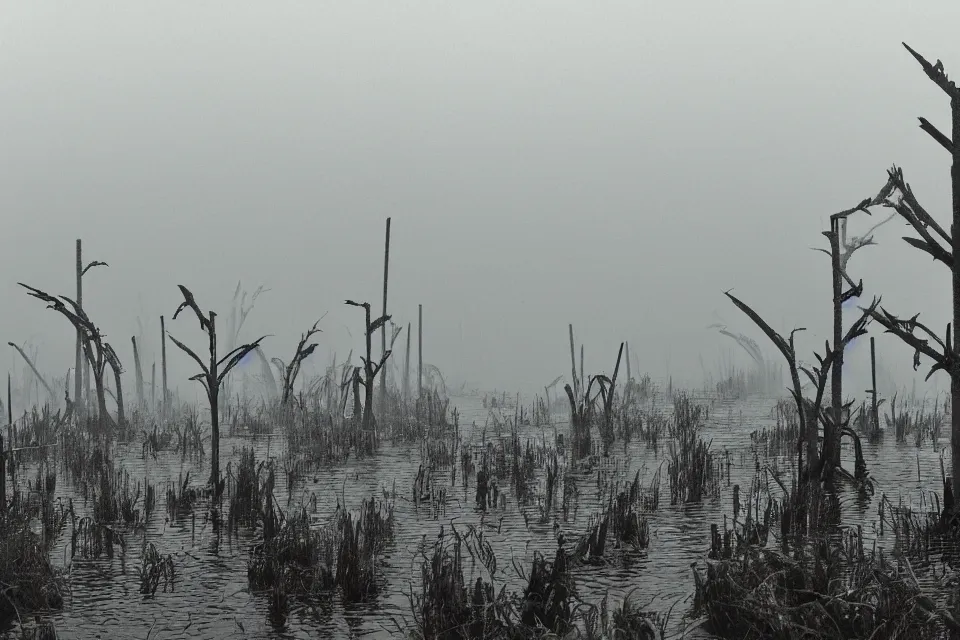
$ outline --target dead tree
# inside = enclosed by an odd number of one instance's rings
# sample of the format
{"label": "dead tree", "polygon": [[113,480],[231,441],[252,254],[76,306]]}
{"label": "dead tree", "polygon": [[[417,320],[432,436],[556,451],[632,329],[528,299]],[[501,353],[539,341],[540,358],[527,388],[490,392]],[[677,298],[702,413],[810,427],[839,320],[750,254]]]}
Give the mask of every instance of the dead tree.
{"label": "dead tree", "polygon": [[208,335],[209,363],[205,363],[196,353],[179,340],[169,335],[172,342],[199,365],[201,373],[194,375],[189,379],[198,381],[202,384],[207,395],[210,411],[211,433],[211,469],[210,484],[219,498],[223,485],[220,480],[219,467],[219,397],[221,386],[226,377],[250,352],[255,350],[266,335],[251,343],[242,345],[231,350],[223,357],[218,359],[216,325],[216,312],[210,311],[205,315],[197,304],[192,293],[182,285],[178,285],[184,299],[173,315],[174,321],[183,310],[189,308],[194,312],[199,321],[201,329]]}
{"label": "dead tree", "polygon": [[[856,250],[875,244],[872,233],[880,226],[891,220],[891,216],[870,228],[864,236],[847,239],[847,225],[849,216],[859,211],[870,215],[869,200],[865,200],[857,206],[830,216],[830,230],[822,233],[829,241],[830,249],[817,248],[813,249],[831,257],[832,296],[833,312],[833,344],[840,344],[843,334],[842,310],[845,303],[852,299],[861,297],[863,291],[862,279],[855,283],[847,271],[847,264]],[[839,442],[843,408],[842,377],[844,357],[843,351],[838,351],[831,373],[831,393],[830,414],[831,418],[824,425],[825,450],[832,452],[832,457],[823,463],[837,467],[840,463],[840,451]],[[846,283],[847,290],[842,289]]]}
{"label": "dead tree", "polygon": [[[82,279],[90,269],[99,266],[109,266],[106,262],[98,261],[92,261],[84,266],[82,258],[82,241],[78,238],[76,241],[76,285],[77,289],[76,298],[76,306],[81,309],[83,308],[83,296]],[[83,350],[82,343],[82,332],[78,329],[77,338],[75,360],[75,401],[79,407],[83,407],[83,402],[82,391],[84,387],[82,370],[83,366],[81,355]],[[85,387],[89,392],[89,383]]]}
{"label": "dead tree", "polygon": [[[800,439],[798,443],[798,456],[802,456],[802,443],[806,443],[807,465],[798,465],[798,486],[804,482],[816,478],[826,479],[835,469],[833,465],[823,464],[823,460],[832,460],[834,453],[829,447],[839,447],[839,439],[835,442],[824,440],[822,452],[818,447],[818,433],[820,423],[825,425],[833,418],[822,408],[827,381],[832,367],[837,365],[838,356],[853,340],[867,333],[867,324],[881,301],[875,298],[869,307],[863,310],[859,318],[833,347],[826,341],[824,355],[814,354],[820,366],[806,367],[797,360],[794,338],[795,334],[804,328],[793,329],[787,340],[778,333],[750,307],[729,292],[725,292],[726,296],[758,326],[777,348],[786,360],[791,378],[792,388],[788,388],[796,404],[800,427]],[[810,381],[815,389],[814,400],[809,400],[803,394],[800,376],[801,371]],[[861,458],[858,457],[856,475],[861,479],[866,479],[866,470]],[[851,436],[855,442],[860,442],[853,431],[841,424],[840,431]]]}
{"label": "dead tree", "polygon": [[[68,319],[81,334],[81,342],[86,359],[91,368],[97,396],[100,425],[105,428],[112,420],[106,409],[106,397],[103,377],[108,363],[114,361],[119,367],[119,360],[110,345],[102,340],[104,334],[94,325],[85,312],[76,302],[65,296],[53,296],[23,283],[17,283],[27,290],[29,295],[47,303],[48,307],[55,310]],[[123,421],[122,400],[118,397],[118,404],[121,408],[118,413],[118,420]]]}
{"label": "dead tree", "polygon": [[165,425],[169,398],[168,383],[168,377],[166,344],[167,332],[165,328],[165,320],[164,316],[160,316],[161,336],[161,375],[162,381],[160,410],[161,420]]}
{"label": "dead tree", "polygon": [[375,366],[372,361],[372,335],[391,318],[386,314],[373,321],[371,319],[371,305],[366,302],[359,303],[351,300],[346,300],[344,304],[363,308],[365,312],[365,341],[366,357],[361,357],[364,375],[362,379],[356,373],[355,384],[357,379],[364,387],[364,401],[362,427],[366,432],[374,428],[373,400],[375,376],[382,370],[392,351],[388,350],[383,353],[379,362]]}
{"label": "dead tree", "polygon": [[307,344],[311,337],[317,333],[322,332],[317,326],[322,318],[320,318],[314,324],[306,333],[302,334],[301,338],[297,346],[293,357],[288,364],[284,365],[283,361],[279,361],[282,369],[282,389],[281,404],[286,405],[293,395],[293,388],[303,362],[307,358],[314,352],[318,345],[317,343],[313,343]]}
{"label": "dead tree", "polygon": [[952,222],[949,233],[921,206],[900,169],[895,166],[889,170],[887,182],[869,204],[893,208],[912,228],[918,237],[904,236],[904,241],[927,254],[950,269],[952,277],[953,322],[947,324],[943,339],[930,328],[917,320],[919,313],[908,320],[904,320],[882,308],[874,313],[874,319],[903,342],[914,350],[914,371],[919,367],[921,355],[928,357],[934,364],[925,378],[929,379],[938,369],[947,372],[951,381],[951,446],[953,495],[960,495],[960,391],[960,357],[951,337],[951,327],[960,326],[960,269],[955,263],[954,241],[952,236],[960,227],[960,131],[960,92],[954,82],[949,80],[939,59],[933,64],[904,43],[905,47],[920,64],[927,77],[949,97],[951,109],[951,137],[946,136],[924,118],[919,118],[920,127],[951,154]]}
{"label": "dead tree", "polygon": [[[383,294],[383,299],[382,316],[387,317],[387,303],[389,263],[390,238],[391,218],[387,217],[386,222],[384,261]],[[381,416],[386,412],[386,371],[381,375],[380,386],[380,408]],[[381,353],[383,357],[387,352],[387,347],[386,326],[384,322],[381,329]],[[394,334],[394,341],[397,335]]]}

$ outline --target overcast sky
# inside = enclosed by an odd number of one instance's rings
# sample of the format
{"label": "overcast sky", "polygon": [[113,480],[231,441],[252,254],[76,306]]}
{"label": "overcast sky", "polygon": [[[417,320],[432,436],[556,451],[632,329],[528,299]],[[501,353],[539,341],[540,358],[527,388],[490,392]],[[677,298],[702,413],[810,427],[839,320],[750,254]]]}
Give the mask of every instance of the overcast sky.
{"label": "overcast sky", "polygon": [[[568,322],[586,345],[588,370],[612,370],[619,341],[628,340],[640,371],[697,379],[736,346],[704,327],[719,318],[777,354],[721,293],[730,287],[782,330],[807,326],[802,357],[829,336],[829,259],[809,248],[824,245],[828,216],[878,192],[892,163],[901,165],[922,202],[949,227],[949,157],[916,124],[923,115],[949,133],[948,101],[901,46],[901,40],[960,76],[960,4],[953,2],[572,2],[362,2],[7,2],[0,12],[0,233],[0,336],[38,345],[40,369],[61,374],[73,364],[72,335],[63,319],[15,286],[20,280],[53,293],[74,294],[74,242],[82,237],[87,259],[110,263],[85,277],[85,304],[132,371],[130,343],[139,316],[149,332],[144,357],[147,370],[159,343],[159,315],[171,316],[179,301],[178,283],[191,287],[201,305],[226,315],[235,285],[268,287],[249,317],[244,337],[269,333],[267,354],[289,358],[298,336],[326,311],[316,364],[360,346],[362,311],[342,305],[346,297],[381,304],[384,218],[392,216],[389,310],[400,323],[416,322],[417,303],[424,305],[424,358],[452,378],[506,390],[535,390],[569,369]],[[851,261],[850,271],[895,310],[943,327],[950,318],[947,270],[905,245],[899,219]],[[882,357],[901,380],[911,379],[911,354],[884,335],[878,342]],[[175,336],[202,349],[197,322],[180,319],[168,325]],[[171,353],[172,384],[187,390],[190,369],[180,353]],[[851,367],[863,371],[869,351],[856,346]]]}

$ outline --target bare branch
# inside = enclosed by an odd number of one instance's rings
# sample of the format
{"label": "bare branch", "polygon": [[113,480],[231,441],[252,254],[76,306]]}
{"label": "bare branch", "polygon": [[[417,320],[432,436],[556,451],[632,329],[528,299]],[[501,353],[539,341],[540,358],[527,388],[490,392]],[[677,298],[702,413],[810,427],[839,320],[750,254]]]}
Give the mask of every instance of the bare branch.
{"label": "bare branch", "polygon": [[[921,206],[908,183],[904,179],[902,170],[894,165],[888,172],[888,180],[878,194],[871,202],[871,206],[879,204],[888,207],[894,208],[930,246],[935,256],[946,264],[951,265],[953,261],[952,252],[940,245],[929,232],[927,228],[932,228],[948,246],[952,248],[952,238],[934,218]],[[892,198],[895,192],[900,192],[896,199]]]}
{"label": "bare branch", "polygon": [[919,116],[920,128],[932,137],[952,155],[956,154],[956,150],[951,139],[941,132],[925,118]]}
{"label": "bare branch", "polygon": [[[956,365],[956,356],[951,346],[950,325],[947,326],[946,341],[941,340],[932,330],[918,322],[916,316],[908,320],[902,320],[882,308],[878,312],[875,308],[871,314],[872,318],[884,327],[886,333],[890,333],[896,336],[903,342],[914,350],[914,370],[919,369],[921,353],[935,362],[926,376],[927,380],[939,369],[950,373]],[[930,346],[929,340],[918,337],[913,333],[918,327],[943,349],[943,353],[939,353]]]}
{"label": "bare branch", "polygon": [[106,262],[98,261],[91,261],[86,267],[82,269],[81,273],[81,277],[87,273],[90,269],[94,267],[101,266],[107,267],[109,266]]}
{"label": "bare branch", "polygon": [[263,336],[252,343],[244,345],[236,350],[234,354],[220,372],[216,382],[219,384],[233,368],[239,364],[249,353],[258,348],[261,341],[268,336]]}
{"label": "bare branch", "polygon": [[207,366],[197,354],[187,346],[174,337],[168,332],[167,334],[171,341],[194,360],[201,368],[204,376],[209,376],[209,370]]}
{"label": "bare branch", "polygon": [[903,45],[920,64],[927,76],[952,99],[958,97],[957,87],[954,82],[950,81],[943,69],[942,63],[938,60],[935,64],[931,64],[921,55],[904,42]]}
{"label": "bare branch", "polygon": [[758,315],[754,310],[727,291],[725,295],[742,311],[752,320],[777,347],[789,363],[796,363],[796,356],[792,346]]}
{"label": "bare branch", "polygon": [[200,309],[196,302],[193,294],[183,285],[177,285],[184,297],[184,302],[180,304],[173,315],[173,319],[177,318],[180,312],[189,307],[194,311],[200,322],[201,329],[205,331],[209,330],[209,321],[206,315]]}

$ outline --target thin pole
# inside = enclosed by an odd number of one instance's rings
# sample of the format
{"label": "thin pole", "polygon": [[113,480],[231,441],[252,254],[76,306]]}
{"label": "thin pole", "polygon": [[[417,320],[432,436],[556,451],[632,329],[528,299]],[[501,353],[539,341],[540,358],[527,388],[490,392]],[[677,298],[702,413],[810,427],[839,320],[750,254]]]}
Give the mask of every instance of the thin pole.
{"label": "thin pole", "polygon": [[[953,241],[952,254],[956,258],[958,251],[960,228],[960,151],[958,147],[960,143],[960,93],[955,89],[952,94],[951,99],[953,156],[951,170],[952,206],[952,220],[951,233]],[[950,373],[951,377],[951,447],[953,487],[955,496],[960,495],[960,422],[960,369],[955,367]],[[952,271],[953,309],[953,332],[955,337],[960,329],[960,265],[954,264]],[[954,338],[954,357],[958,356],[958,340]]]}
{"label": "thin pole", "polygon": [[[81,409],[81,405],[83,386],[82,338],[82,332],[78,327],[77,332],[75,355],[75,382],[74,387],[75,395],[74,400],[77,410]],[[79,237],[76,241],[76,290],[77,306],[82,309],[82,243]]]}
{"label": "thin pole", "polygon": [[842,296],[840,230],[840,222],[839,218],[831,216],[831,227],[829,236],[831,248],[832,271],[833,309],[833,348],[836,352],[835,360],[831,372],[831,400],[833,417],[829,426],[829,434],[825,433],[824,442],[824,453],[829,452],[829,461],[825,458],[820,464],[838,467],[840,449],[839,445],[842,404],[842,377],[844,362],[843,343],[842,308]]}
{"label": "thin pole", "polygon": [[418,304],[418,316],[419,320],[418,329],[418,401],[422,397],[423,391],[423,309],[422,304]]}
{"label": "thin pole", "polygon": [[142,409],[144,401],[143,379],[140,359],[137,344],[136,337],[132,335],[131,339],[133,350],[135,365],[135,377],[137,388],[137,400],[138,408]]}
{"label": "thin pole", "polygon": [[11,478],[11,486],[16,488],[15,475],[15,465],[12,458],[13,448],[13,423],[12,400],[12,385],[11,376],[8,372],[7,390],[8,428],[8,440],[7,447],[9,464],[7,465],[9,469]]}
{"label": "thin pole", "polygon": [[[387,217],[386,222],[384,260],[383,291],[383,299],[382,316],[387,316],[388,284],[389,260],[391,217]],[[380,411],[382,417],[386,409],[386,374],[387,370],[385,362],[381,371],[380,388]],[[385,356],[387,352],[386,323],[381,326],[381,357]]]}
{"label": "thin pole", "polygon": [[167,368],[165,319],[162,315],[160,318],[161,330],[161,359],[162,393],[160,406],[161,414],[161,422],[165,421],[168,389]]}
{"label": "thin pole", "polygon": [[632,379],[630,358],[629,343],[625,342],[626,367],[627,377],[628,382]]}
{"label": "thin pole", "polygon": [[408,322],[406,341],[406,352],[404,372],[403,383],[403,395],[404,401],[408,401],[409,397],[409,383],[410,369],[411,331],[411,324]]}
{"label": "thin pole", "polygon": [[878,399],[876,375],[875,338],[871,336],[870,340],[871,362],[872,388],[872,415],[874,422],[874,430],[879,429]]}

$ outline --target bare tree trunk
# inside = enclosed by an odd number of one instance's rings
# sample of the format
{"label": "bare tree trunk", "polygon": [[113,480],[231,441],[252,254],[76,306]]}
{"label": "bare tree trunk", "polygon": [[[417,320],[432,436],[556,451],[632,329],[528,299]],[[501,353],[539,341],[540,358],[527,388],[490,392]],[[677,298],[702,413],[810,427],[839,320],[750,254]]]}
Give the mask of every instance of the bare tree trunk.
{"label": "bare tree trunk", "polygon": [[362,423],[364,411],[361,405],[359,388],[361,383],[360,371],[359,367],[354,369],[354,375],[352,380],[353,398],[353,421]]}
{"label": "bare tree trunk", "polygon": [[151,413],[156,411],[156,362],[154,361],[151,366]]}
{"label": "bare tree trunk", "polygon": [[370,331],[371,319],[370,304],[365,306],[365,324],[366,328],[365,333],[366,360],[365,367],[364,403],[362,428],[366,431],[372,428],[373,420],[373,398],[374,392],[373,388],[374,380],[372,374],[373,369],[372,358],[372,336]]}
{"label": "bare tree trunk", "polygon": [[587,382],[585,374],[584,357],[584,345],[585,344],[581,343],[580,356],[580,388],[585,391],[587,387]]}
{"label": "bare tree trunk", "polygon": [[161,332],[161,363],[162,385],[161,391],[162,393],[160,405],[161,421],[165,425],[166,416],[168,388],[167,369],[166,342],[165,320],[164,316],[160,316]]}
{"label": "bare tree trunk", "polygon": [[[77,334],[75,356],[75,391],[74,402],[79,414],[77,415],[82,415],[83,370],[84,364],[82,354],[82,332],[78,327]],[[82,308],[82,244],[81,239],[76,239],[76,286],[77,290],[76,297],[77,306]]]}
{"label": "bare tree trunk", "polygon": [[873,420],[873,430],[879,429],[878,398],[876,375],[875,339],[872,335],[870,339],[871,355],[871,369],[872,391],[872,399],[871,416]]}
{"label": "bare tree trunk", "polygon": [[625,341],[626,368],[627,378],[628,384],[632,380],[631,365],[630,360],[629,343]]}
{"label": "bare tree trunk", "polygon": [[403,397],[404,401],[409,401],[409,390],[410,364],[411,334],[411,326],[409,322],[407,328],[406,352],[403,381]]}
{"label": "bare tree trunk", "polygon": [[7,405],[8,431],[7,454],[9,457],[9,462],[8,466],[10,474],[11,486],[15,489],[16,485],[15,466],[12,456],[14,443],[13,432],[12,386],[12,378],[8,372],[7,389]]}
{"label": "bare tree trunk", "polygon": [[[386,220],[385,249],[384,256],[383,298],[382,316],[387,316],[388,281],[391,217]],[[381,373],[380,388],[380,413],[383,417],[386,410],[386,376],[387,370],[385,366]],[[387,323],[385,321],[381,328],[381,343],[382,341],[381,358],[387,353],[386,338]]]}
{"label": "bare tree trunk", "polygon": [[117,422],[122,428],[125,424],[124,402],[123,399],[120,368],[111,360],[109,363],[113,371],[114,375],[116,390],[117,414]]}
{"label": "bare tree trunk", "polygon": [[135,335],[131,337],[135,366],[136,395],[138,408],[142,408],[144,402],[143,379],[140,358]]}
{"label": "bare tree trunk", "polygon": [[219,451],[220,441],[219,418],[219,390],[217,364],[217,341],[215,320],[216,314],[210,310],[209,315],[209,340],[210,358],[208,387],[211,418],[211,486],[216,490],[219,485]]}
{"label": "bare tree trunk", "polygon": [[423,322],[422,303],[418,307],[418,316],[419,320],[418,327],[418,401],[422,398],[423,392]]}
{"label": "bare tree trunk", "polygon": [[842,392],[842,377],[844,361],[842,314],[842,284],[840,254],[840,219],[831,217],[831,227],[829,237],[831,249],[833,306],[833,347],[837,352],[831,373],[831,395],[832,419],[825,425],[823,458],[822,464],[829,475],[839,463],[840,452],[839,433],[843,401]]}
{"label": "bare tree trunk", "polygon": [[98,411],[99,413],[98,422],[102,432],[106,427],[110,420],[107,410],[106,399],[106,395],[103,378],[106,367],[98,365],[92,369],[93,378],[96,391]]}
{"label": "bare tree trunk", "polygon": [[[951,169],[952,204],[952,225],[950,231],[952,242],[952,254],[957,261],[960,232],[960,147],[960,95],[955,90],[951,98],[953,157]],[[960,363],[951,372],[951,452],[954,496],[960,496]],[[960,265],[954,263],[952,270],[953,308],[953,325],[954,334],[960,330]],[[954,356],[960,356],[960,340],[954,339]]]}

